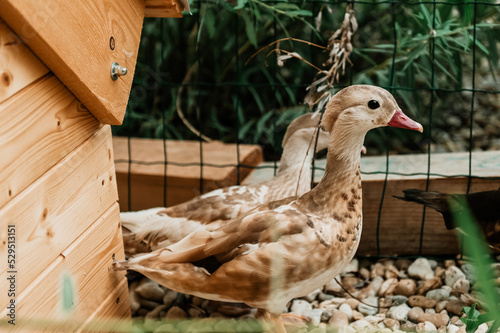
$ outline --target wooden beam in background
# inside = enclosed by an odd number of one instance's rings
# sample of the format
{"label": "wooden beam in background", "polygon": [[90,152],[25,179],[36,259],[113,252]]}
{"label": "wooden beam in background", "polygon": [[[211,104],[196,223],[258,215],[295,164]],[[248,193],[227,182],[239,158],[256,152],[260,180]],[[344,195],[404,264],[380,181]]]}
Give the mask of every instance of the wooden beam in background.
{"label": "wooden beam in background", "polygon": [[[162,206],[163,202],[164,169],[163,156],[163,140],[152,139],[131,138],[131,156],[133,161],[146,162],[145,164],[133,163],[131,167],[131,189],[132,201],[131,205],[133,210]],[[186,166],[171,164],[167,164],[167,205],[177,204],[188,200],[200,194],[200,145],[198,141],[186,141],[166,140],[167,162],[191,164]],[[219,141],[203,143],[203,193],[219,188],[237,184],[237,144],[225,144]],[[121,211],[129,210],[128,203],[128,145],[126,137],[113,137],[113,142],[116,165],[117,179]],[[239,148],[240,164],[252,167],[258,165],[263,159],[261,146],[240,144]],[[240,167],[240,183],[253,169],[246,167]]]}
{"label": "wooden beam in background", "polygon": [[160,17],[165,18],[169,17],[176,18],[180,18],[184,15],[182,14],[183,8],[179,0],[145,0],[145,17]]}

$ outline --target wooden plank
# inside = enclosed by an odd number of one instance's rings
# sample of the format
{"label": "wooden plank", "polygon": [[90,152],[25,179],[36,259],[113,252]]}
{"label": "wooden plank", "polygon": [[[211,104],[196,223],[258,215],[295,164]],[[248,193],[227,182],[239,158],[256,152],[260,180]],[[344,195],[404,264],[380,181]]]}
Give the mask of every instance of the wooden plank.
{"label": "wooden plank", "polygon": [[[121,124],[125,112],[134,73],[144,14],[144,0],[113,0],[69,1],[47,0],[43,1],[23,0],[5,0],[0,7],[0,16],[98,119],[104,124]],[[111,65],[115,62],[128,69],[128,74],[115,81],[110,76]]]}
{"label": "wooden plank", "polygon": [[[129,295],[127,282],[125,278],[108,296],[101,304],[76,331],[76,333],[85,332],[132,332],[131,328],[132,324],[130,320],[130,306],[128,300]],[[113,321],[109,319],[113,317]]]}
{"label": "wooden plank", "polygon": [[[386,186],[379,227],[377,232],[378,217],[385,176],[386,156],[362,157],[361,163],[363,190],[363,231],[358,253],[365,255],[375,255],[379,254],[390,255],[435,255],[456,254],[459,250],[456,233],[445,228],[442,216],[430,208],[426,210],[423,238],[420,237],[422,222],[423,206],[394,199],[394,195],[401,196],[403,190],[413,188],[426,189],[427,154],[404,155],[390,156],[388,181]],[[450,193],[465,193],[467,189],[467,177],[441,177],[446,176],[467,175],[469,166],[469,153],[461,153],[440,153],[431,155],[431,161],[429,190]],[[480,177],[500,177],[500,154],[497,150],[496,151],[474,152],[472,158],[472,175]],[[255,170],[245,181],[246,185],[270,179],[273,175],[272,163],[264,163],[260,165],[270,167]],[[490,190],[500,188],[500,180],[472,178],[470,192]],[[322,170],[315,170],[315,181],[319,182],[323,174]],[[326,160],[316,160],[315,165],[320,168],[325,168]],[[379,248],[377,248],[377,233],[379,237]],[[420,242],[423,246],[420,252]]]}
{"label": "wooden plank", "polygon": [[[124,259],[118,204],[115,203],[101,216],[48,266],[17,298],[17,310],[16,329],[35,328],[43,327],[51,331],[74,331],[99,309],[104,311],[102,318],[107,320],[112,314],[119,318],[127,317],[130,313],[128,306],[128,293],[127,280],[124,273],[113,272],[108,269],[114,258]],[[73,308],[68,312],[62,308],[63,278],[68,278],[72,283],[74,298]],[[4,318],[8,312],[5,308],[0,315]],[[18,269],[20,277],[24,270],[21,265]],[[111,303],[109,298],[115,296]],[[121,295],[117,303],[117,295]],[[103,309],[103,303],[107,308]]]}
{"label": "wooden plank", "polygon": [[[131,138],[131,160],[140,162],[144,164],[135,163],[131,164],[131,209],[135,210],[159,206],[163,206],[164,164],[163,140]],[[182,141],[166,140],[167,163],[180,163],[189,165],[167,164],[167,202],[168,206],[189,200],[200,193],[199,187],[200,181],[200,147],[198,141]],[[203,165],[203,193],[219,188],[237,184],[237,148],[235,144],[225,144],[221,142],[203,143],[203,163],[208,165]],[[129,210],[128,203],[128,160],[129,156],[127,138],[121,137],[114,137],[113,142],[115,157],[121,211]],[[251,166],[258,165],[262,160],[262,151],[259,145],[240,145],[240,164]],[[250,168],[240,167],[240,182],[251,172]]]}
{"label": "wooden plank", "polygon": [[183,11],[183,7],[179,0],[145,0],[145,17],[163,17],[180,18],[183,16],[182,11]]}
{"label": "wooden plank", "polygon": [[0,18],[0,104],[14,94],[38,79],[47,74],[49,70],[7,26]]}
{"label": "wooden plank", "polygon": [[[455,254],[460,252],[455,231],[450,231],[445,228],[443,220],[440,214],[431,209],[426,209],[424,226],[422,239],[420,236],[423,218],[423,207],[417,204],[404,202],[392,197],[402,195],[404,189],[416,188],[422,190],[426,188],[426,180],[428,154],[392,155],[389,160],[389,174],[381,213],[379,231],[378,229],[380,250],[381,254],[415,255],[419,254],[426,255]],[[378,215],[381,199],[386,161],[385,157],[384,156],[362,158],[363,200],[364,228],[359,250],[360,254],[377,254],[376,240]],[[450,193],[466,193],[468,180],[464,177],[445,178],[442,176],[469,175],[469,153],[464,151],[459,153],[440,153],[431,155],[429,190]],[[479,177],[500,177],[500,153],[496,151],[472,152],[472,175]],[[500,185],[500,180],[472,178],[470,192],[476,192],[497,189]]]}
{"label": "wooden plank", "polygon": [[[408,154],[406,155],[400,155],[390,156],[389,161],[389,171],[393,174],[389,175],[389,179],[418,179],[426,176],[427,170],[428,154]],[[468,175],[469,171],[469,152],[459,152],[457,153],[441,153],[431,154],[431,161],[430,165],[431,179],[436,179],[445,176]],[[472,175],[482,177],[495,177],[500,176],[500,151],[479,151],[472,153]],[[377,156],[375,157],[366,157],[362,158],[361,169],[363,173],[363,180],[377,180],[384,179],[385,175],[386,156]],[[409,176],[406,174],[414,174]]]}
{"label": "wooden plank", "polygon": [[[423,207],[415,203],[406,202],[396,199],[394,195],[400,196],[403,190],[411,188],[425,189],[426,179],[400,179],[398,180],[389,180],[387,184],[380,218],[379,237],[380,253],[388,255],[453,255],[459,253],[458,239],[454,230],[450,231],[445,228],[442,216],[438,213],[431,209],[426,209],[424,229],[421,254],[420,248]],[[358,253],[368,255],[377,255],[377,223],[383,185],[383,181],[363,181],[363,230]],[[467,178],[446,178],[432,179],[428,190],[452,193],[465,193],[467,189]],[[471,192],[476,192],[500,188],[500,180],[487,180],[474,178],[471,184]]]}
{"label": "wooden plank", "polygon": [[[426,178],[427,170],[427,154],[408,154],[406,155],[394,155],[389,157],[389,175],[388,179],[417,179]],[[458,152],[456,153],[441,153],[431,154],[431,163],[430,165],[431,179],[436,179],[446,176],[468,175],[469,161],[469,152]],[[479,177],[500,177],[500,151],[481,151],[472,153],[472,175]],[[376,181],[385,179],[386,160],[386,156],[369,156],[361,158],[361,163],[362,177],[363,181],[373,180]],[[257,183],[272,178],[274,173],[274,162],[264,162],[245,179],[245,183],[250,184]],[[326,165],[326,159],[316,159],[315,166],[319,169],[315,171],[315,182],[319,182],[323,175],[323,171]]]}
{"label": "wooden plank", "polygon": [[3,207],[6,203],[17,195],[70,152],[92,135],[99,128],[100,124],[87,109],[83,107],[70,91],[53,75],[47,75],[0,104],[0,124],[7,124],[0,133],[0,198],[0,207]]}
{"label": "wooden plank", "polygon": [[[91,137],[23,191],[0,209],[0,230],[7,230],[7,225],[14,224],[16,228],[18,248],[18,256],[17,265],[22,271],[17,282],[17,291],[22,292],[51,263],[85,230],[116,201],[117,196],[112,149],[111,131],[109,126],[104,126]],[[0,235],[0,244],[6,244],[8,235],[2,231]],[[6,279],[0,279],[0,290],[7,290],[7,283]],[[6,258],[6,246],[2,245],[0,249],[0,258]],[[4,276],[7,268],[4,264],[0,269],[0,275]]]}

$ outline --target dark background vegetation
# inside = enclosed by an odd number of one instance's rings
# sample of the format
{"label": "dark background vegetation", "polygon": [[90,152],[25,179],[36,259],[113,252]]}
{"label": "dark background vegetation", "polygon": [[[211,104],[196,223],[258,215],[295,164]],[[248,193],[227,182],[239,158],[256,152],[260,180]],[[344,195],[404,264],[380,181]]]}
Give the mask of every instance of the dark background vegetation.
{"label": "dark background vegetation", "polygon": [[[325,46],[330,35],[340,27],[346,11],[346,1],[271,1],[249,0],[215,1],[195,1],[191,3],[192,15],[187,14],[181,19],[145,19],[133,87],[124,124],[112,130],[119,135],[189,140],[199,140],[182,122],[176,111],[178,101],[183,113],[192,125],[210,138],[227,142],[262,144],[267,159],[277,159],[281,152],[281,138],[287,125],[292,119],[309,109],[303,103],[307,86],[313,81],[318,71],[299,59],[288,59],[282,67],[277,65],[273,45],[251,58],[261,48],[281,38],[292,37]],[[369,132],[366,143],[369,154],[380,154],[388,149],[392,153],[454,151],[500,149],[500,88],[499,84],[500,4],[486,0],[476,1],[353,1],[355,14],[359,27],[353,38],[353,52],[350,57],[351,63],[335,89],[352,84],[376,84],[392,91],[404,112],[424,125],[424,136],[409,131],[381,130]],[[323,50],[300,42],[282,41],[280,49],[296,52],[309,62],[320,68],[329,55]]]}

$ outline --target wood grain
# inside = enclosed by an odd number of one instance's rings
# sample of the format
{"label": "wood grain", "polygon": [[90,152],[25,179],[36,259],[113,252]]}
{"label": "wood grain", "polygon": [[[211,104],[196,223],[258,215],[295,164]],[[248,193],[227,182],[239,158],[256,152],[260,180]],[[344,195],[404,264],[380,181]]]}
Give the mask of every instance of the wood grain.
{"label": "wood grain", "polygon": [[[0,16],[32,50],[58,77],[95,116],[102,124],[121,124],[125,111],[134,74],[144,14],[144,0],[113,0],[69,1],[47,0],[43,1],[21,0],[5,0],[0,7]],[[117,62],[128,69],[128,74],[115,81],[109,76],[112,62]],[[111,37],[114,41],[114,47],[112,47]]]}
{"label": "wood grain", "polygon": [[[132,324],[130,320],[130,308],[128,300],[129,295],[127,282],[124,278],[114,290],[110,292],[108,296],[101,304],[75,332],[77,333],[84,332],[109,332],[128,332],[132,331]],[[109,319],[113,317],[113,321]]]}
{"label": "wood grain", "polygon": [[70,152],[77,147],[99,129],[100,124],[92,115],[54,75],[50,74],[37,81],[0,104],[0,124],[6,124],[0,134],[0,198],[0,207],[2,207],[48,170],[56,164]]}
{"label": "wood grain", "polygon": [[0,104],[8,98],[43,76],[49,72],[48,68],[41,62],[0,18]]}
{"label": "wood grain", "polygon": [[[117,197],[114,169],[110,126],[104,126],[76,149],[71,152],[55,166],[45,173],[32,184],[0,209],[0,230],[6,230],[6,225],[15,224],[17,231],[18,254],[17,267],[22,273],[18,281],[17,288],[18,292],[22,292],[38,276],[78,237],[100,216],[116,201]],[[0,237],[0,257],[6,258],[6,233],[1,232]],[[6,279],[0,279],[0,290],[6,290]],[[6,264],[0,267],[0,276],[6,272]]]}
{"label": "wood grain", "polygon": [[[51,331],[74,331],[100,308],[106,307],[101,318],[105,319],[114,314],[124,316],[130,312],[121,309],[121,303],[128,305],[127,294],[128,289],[125,274],[109,271],[113,256],[120,260],[124,258],[118,205],[115,203],[73,242],[24,290],[17,296],[17,322],[16,329],[24,329],[35,323],[38,327],[40,319],[46,321]],[[64,277],[72,282],[74,297],[73,309],[66,311],[62,308],[62,286]],[[110,303],[109,298],[116,293],[123,294],[118,302],[116,297]],[[23,267],[19,267],[19,277],[24,272]],[[7,310],[3,310],[1,316],[5,317]]]}
{"label": "wood grain", "polygon": [[[121,210],[150,208],[163,205],[164,163],[163,140],[131,138],[131,160],[141,162],[131,164],[131,208],[128,207],[128,149],[127,138],[114,136],[113,141],[116,165],[118,187]],[[186,201],[200,194],[200,146],[198,141],[182,141],[166,140],[167,159],[168,163],[180,163],[189,165],[167,164],[167,205],[171,205]],[[212,142],[202,144],[203,163],[208,164],[202,167],[204,193],[219,188],[237,184],[237,148],[235,144],[225,144],[221,142]],[[240,145],[240,164],[251,166],[258,165],[262,160],[262,151],[259,145]],[[250,168],[240,167],[239,181],[241,182],[250,172]]]}
{"label": "wood grain", "polygon": [[183,8],[179,1],[180,0],[145,0],[145,17],[165,17],[180,18],[183,16],[182,12]]}
{"label": "wood grain", "polygon": [[[425,189],[427,179],[400,179],[398,180],[388,180],[382,208],[378,233],[379,239],[380,253],[388,255],[454,255],[460,252],[456,231],[446,229],[441,215],[430,208],[426,210],[422,241],[420,235],[422,225],[423,207],[415,203],[407,202],[394,198],[394,195],[401,196],[403,190],[412,188]],[[383,181],[371,181],[363,181],[363,230],[358,253],[368,255],[377,255],[377,224],[383,186]],[[440,178],[431,180],[429,190],[451,193],[466,193],[468,180],[464,178]],[[486,180],[477,178],[472,180],[470,192],[474,192],[490,190],[500,187],[500,180]],[[423,245],[420,253],[420,241]]]}

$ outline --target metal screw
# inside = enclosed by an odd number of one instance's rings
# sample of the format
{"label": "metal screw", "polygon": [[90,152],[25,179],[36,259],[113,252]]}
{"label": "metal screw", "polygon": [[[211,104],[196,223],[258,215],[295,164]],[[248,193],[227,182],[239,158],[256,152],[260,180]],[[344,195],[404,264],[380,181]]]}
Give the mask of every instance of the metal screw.
{"label": "metal screw", "polygon": [[114,62],[111,67],[111,76],[113,80],[117,80],[119,76],[122,76],[127,74],[127,68],[125,67],[120,66],[117,62]]}

